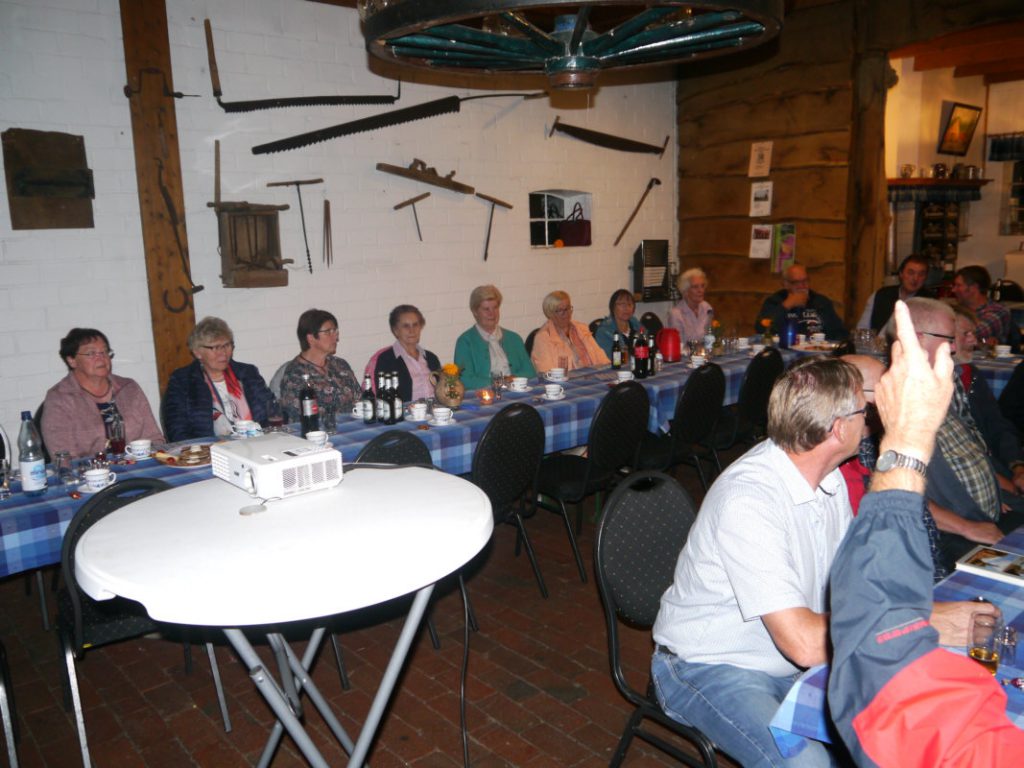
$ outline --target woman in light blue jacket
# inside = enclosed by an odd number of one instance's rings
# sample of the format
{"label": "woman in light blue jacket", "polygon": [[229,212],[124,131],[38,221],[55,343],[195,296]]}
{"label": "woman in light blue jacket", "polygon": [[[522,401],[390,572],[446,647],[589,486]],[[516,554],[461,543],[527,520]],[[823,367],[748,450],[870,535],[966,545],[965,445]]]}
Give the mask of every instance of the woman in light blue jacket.
{"label": "woman in light blue jacket", "polygon": [[507,375],[532,377],[536,375],[521,336],[499,326],[502,293],[493,285],[483,285],[476,288],[471,292],[469,305],[476,321],[475,325],[466,331],[458,338],[455,349],[455,362],[462,370],[462,381],[468,390],[490,386],[492,372]]}

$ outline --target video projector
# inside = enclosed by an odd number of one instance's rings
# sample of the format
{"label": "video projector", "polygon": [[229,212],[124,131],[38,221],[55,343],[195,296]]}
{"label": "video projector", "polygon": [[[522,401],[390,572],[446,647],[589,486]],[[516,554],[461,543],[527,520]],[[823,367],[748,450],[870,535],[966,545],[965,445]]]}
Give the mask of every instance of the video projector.
{"label": "video projector", "polygon": [[210,450],[213,475],[226,481],[262,499],[285,498],[300,494],[333,487],[342,481],[342,458],[339,451],[329,446],[318,448],[305,439],[282,433],[270,433],[261,436],[213,444]]}

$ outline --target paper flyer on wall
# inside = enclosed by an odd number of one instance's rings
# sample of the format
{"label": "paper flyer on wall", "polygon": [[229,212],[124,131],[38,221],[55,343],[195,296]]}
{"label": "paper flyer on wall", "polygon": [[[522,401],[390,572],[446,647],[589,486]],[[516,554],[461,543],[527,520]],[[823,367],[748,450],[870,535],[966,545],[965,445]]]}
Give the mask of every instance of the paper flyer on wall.
{"label": "paper flyer on wall", "polygon": [[782,223],[775,225],[774,238],[772,248],[772,272],[780,273],[796,261],[796,236],[794,223]]}
{"label": "paper flyer on wall", "polygon": [[772,141],[752,142],[748,173],[748,177],[756,178],[768,176],[770,170],[773,145]]}
{"label": "paper flyer on wall", "polygon": [[768,224],[752,225],[749,257],[752,259],[769,259],[772,254],[774,235],[774,225]]}
{"label": "paper flyer on wall", "polygon": [[755,182],[751,184],[750,217],[768,216],[771,214],[773,182],[768,181],[764,182]]}

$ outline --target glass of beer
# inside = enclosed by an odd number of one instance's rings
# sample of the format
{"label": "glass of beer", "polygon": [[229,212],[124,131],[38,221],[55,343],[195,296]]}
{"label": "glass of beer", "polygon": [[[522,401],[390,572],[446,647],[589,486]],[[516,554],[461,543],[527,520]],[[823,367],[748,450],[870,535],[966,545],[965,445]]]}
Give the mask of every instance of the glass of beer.
{"label": "glass of beer", "polygon": [[994,676],[999,665],[1001,645],[1002,622],[1000,618],[991,614],[983,613],[974,613],[971,617],[967,648],[969,657],[981,664]]}

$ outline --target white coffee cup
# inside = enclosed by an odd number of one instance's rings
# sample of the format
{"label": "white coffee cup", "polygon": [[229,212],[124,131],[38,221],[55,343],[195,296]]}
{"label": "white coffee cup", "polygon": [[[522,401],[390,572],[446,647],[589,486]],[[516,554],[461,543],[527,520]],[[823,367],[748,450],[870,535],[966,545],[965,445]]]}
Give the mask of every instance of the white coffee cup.
{"label": "white coffee cup", "polygon": [[143,459],[147,458],[151,455],[152,441],[148,439],[138,439],[130,442],[127,447],[128,454],[136,459]]}
{"label": "white coffee cup", "polygon": [[557,399],[564,395],[564,388],[558,384],[546,384],[544,388],[545,390],[545,396],[549,399]]}
{"label": "white coffee cup", "polygon": [[565,379],[565,373],[566,373],[564,368],[557,367],[549,369],[549,370],[547,375],[549,379],[560,381]]}
{"label": "white coffee cup", "polygon": [[362,401],[357,401],[353,407],[351,413],[352,416],[357,419],[364,419],[364,405]]}
{"label": "white coffee cup", "polygon": [[528,387],[528,377],[518,376],[511,379],[511,389],[514,391],[525,391]]}
{"label": "white coffee cup", "polygon": [[691,355],[691,367],[698,367],[703,366],[706,362],[706,355]]}
{"label": "white coffee cup", "polygon": [[1011,354],[1011,345],[995,345],[995,353],[997,357],[1005,357]]}
{"label": "white coffee cup", "polygon": [[95,491],[101,490],[116,481],[116,474],[105,468],[88,469],[84,473],[85,482],[90,490]]}
{"label": "white coffee cup", "polygon": [[806,334],[796,334],[795,339],[795,343],[799,345],[805,343],[807,339]]}
{"label": "white coffee cup", "polygon": [[750,348],[753,354],[756,355],[763,351],[765,348],[765,344],[756,343],[752,344]]}
{"label": "white coffee cup", "polygon": [[630,371],[620,370],[616,372],[616,376],[617,380],[621,382],[625,381],[629,381],[634,379],[634,374]]}
{"label": "white coffee cup", "polygon": [[810,335],[811,342],[818,343],[823,342],[827,339],[824,333],[814,333]]}
{"label": "white coffee cup", "polygon": [[305,439],[319,448],[326,445],[328,436],[326,432],[321,430],[316,430],[305,433]]}
{"label": "white coffee cup", "polygon": [[737,349],[745,350],[749,348],[749,337],[739,337],[737,340]]}
{"label": "white coffee cup", "polygon": [[453,412],[451,408],[435,405],[433,409],[433,420],[439,424],[446,424],[451,421]]}
{"label": "white coffee cup", "polygon": [[234,423],[233,428],[234,433],[239,436],[254,436],[258,434],[260,430],[260,426],[257,422],[249,420],[239,420]]}
{"label": "white coffee cup", "polygon": [[413,420],[420,421],[425,420],[427,412],[427,407],[426,403],[420,402],[416,402],[409,405],[410,414]]}

